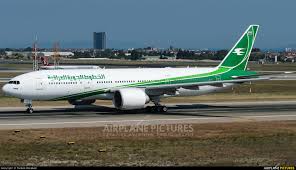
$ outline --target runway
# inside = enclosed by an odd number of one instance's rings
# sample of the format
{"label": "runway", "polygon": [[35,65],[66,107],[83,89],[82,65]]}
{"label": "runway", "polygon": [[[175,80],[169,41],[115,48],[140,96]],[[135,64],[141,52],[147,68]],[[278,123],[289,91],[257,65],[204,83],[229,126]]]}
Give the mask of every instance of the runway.
{"label": "runway", "polygon": [[276,102],[233,102],[213,103],[191,104],[186,103],[182,104],[168,104],[168,112],[164,113],[148,113],[144,110],[131,111],[127,112],[118,112],[111,106],[92,106],[75,108],[72,106],[46,107],[34,107],[35,112],[32,114],[28,114],[24,113],[25,107],[14,108],[4,107],[0,108],[0,129],[20,129],[43,128],[55,128],[78,127],[90,127],[110,125],[139,125],[185,123],[204,123],[227,122],[265,121],[282,120],[296,120],[296,101],[278,101]]}

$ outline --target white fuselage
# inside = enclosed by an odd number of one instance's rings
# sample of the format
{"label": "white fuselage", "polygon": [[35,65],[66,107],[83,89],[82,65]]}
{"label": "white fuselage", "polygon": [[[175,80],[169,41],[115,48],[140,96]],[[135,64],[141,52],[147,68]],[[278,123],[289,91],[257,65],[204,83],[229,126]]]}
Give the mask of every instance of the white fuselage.
{"label": "white fuselage", "polygon": [[[216,68],[132,68],[128,69],[86,69],[44,70],[25,73],[10,80],[13,82],[20,82],[7,84],[3,87],[3,91],[8,95],[22,99],[33,100],[51,100],[65,96],[92,91],[99,89],[110,89],[129,84],[143,82],[151,81],[182,76],[206,73],[213,71]],[[199,87],[198,89],[178,89],[177,93],[169,96],[180,96],[199,95],[225,89],[232,86],[234,84],[223,84],[223,87],[210,86],[208,85]],[[98,94],[100,95],[87,96],[82,99],[112,99],[113,95],[112,93]],[[166,97],[165,95],[160,97]]]}

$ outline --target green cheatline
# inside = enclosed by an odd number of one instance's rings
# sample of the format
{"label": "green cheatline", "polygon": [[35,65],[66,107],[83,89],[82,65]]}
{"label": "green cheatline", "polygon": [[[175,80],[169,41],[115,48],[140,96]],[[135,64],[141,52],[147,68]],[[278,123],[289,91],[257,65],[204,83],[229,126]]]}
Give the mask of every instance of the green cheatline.
{"label": "green cheatline", "polygon": [[[256,36],[259,26],[257,25],[251,25],[245,32],[234,46],[228,53],[224,59],[214,71],[207,73],[176,77],[158,80],[147,82],[134,83],[112,87],[113,88],[139,87],[146,87],[158,85],[163,85],[168,84],[172,85],[177,84],[181,84],[213,81],[217,81],[217,76],[219,76],[219,81],[228,80],[233,80],[232,76],[245,76],[256,75],[256,72],[245,71],[246,69],[249,58]],[[69,95],[53,99],[54,100],[77,99],[79,99],[96,95],[105,93],[111,90],[107,88],[101,88],[103,89],[98,89],[90,91]]]}
{"label": "green cheatline", "polygon": [[[218,69],[212,72],[203,74],[199,74],[188,76],[177,77],[166,79],[157,80],[149,82],[144,82],[127,84],[127,85],[116,86],[115,88],[138,87],[147,87],[157,85],[171,84],[169,85],[185,83],[205,82],[210,81],[217,80],[216,76],[220,76],[218,81],[223,80],[233,80],[232,76],[238,75],[242,76],[246,76],[255,75],[255,73],[254,72],[234,70],[225,68],[218,68]],[[105,93],[109,91],[109,89],[107,88],[103,88],[101,89],[97,89],[92,91],[84,92],[66,96],[60,97],[53,100],[78,99],[79,99],[96,95]]]}
{"label": "green cheatline", "polygon": [[[210,73],[198,74],[193,75],[177,77],[165,79],[157,80],[149,82],[132,83],[130,84],[118,86],[113,87],[113,88],[117,88],[122,87],[122,88],[127,87],[148,87],[152,85],[160,85],[167,84],[168,82],[171,84],[177,84],[172,82],[184,83],[201,82],[203,81],[191,81],[197,78],[206,78],[208,77],[217,75],[227,71],[230,69],[220,68]],[[95,95],[104,93],[110,89],[104,88],[95,90],[92,91],[84,92],[76,94],[65,96],[58,98],[52,100],[55,100],[72,99],[77,99],[81,98]],[[182,81],[184,82],[179,82]]]}

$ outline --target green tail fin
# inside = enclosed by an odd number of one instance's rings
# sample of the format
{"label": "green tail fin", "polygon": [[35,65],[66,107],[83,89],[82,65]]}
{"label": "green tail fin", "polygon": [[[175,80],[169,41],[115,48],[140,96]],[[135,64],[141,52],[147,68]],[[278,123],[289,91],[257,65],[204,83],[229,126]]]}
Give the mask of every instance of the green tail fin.
{"label": "green tail fin", "polygon": [[218,67],[232,68],[234,70],[246,70],[247,65],[249,58],[256,36],[259,26],[260,25],[250,25],[248,28],[237,42],[233,47],[228,53],[221,63],[220,63]]}

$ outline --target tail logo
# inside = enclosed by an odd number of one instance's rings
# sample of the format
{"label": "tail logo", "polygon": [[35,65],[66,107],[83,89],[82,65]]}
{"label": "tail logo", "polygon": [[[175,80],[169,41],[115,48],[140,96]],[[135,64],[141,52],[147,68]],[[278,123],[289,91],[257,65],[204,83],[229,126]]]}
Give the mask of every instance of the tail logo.
{"label": "tail logo", "polygon": [[243,55],[245,52],[241,50],[244,50],[246,48],[238,48],[234,49],[235,50],[231,53],[237,54],[239,56]]}

